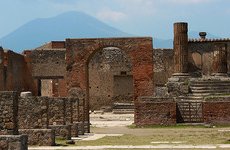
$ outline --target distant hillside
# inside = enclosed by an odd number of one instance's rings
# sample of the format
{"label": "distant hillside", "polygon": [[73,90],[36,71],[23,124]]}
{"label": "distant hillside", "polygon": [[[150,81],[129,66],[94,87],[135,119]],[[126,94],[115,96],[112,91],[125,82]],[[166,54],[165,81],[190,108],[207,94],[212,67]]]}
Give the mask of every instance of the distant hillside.
{"label": "distant hillside", "polygon": [[86,14],[79,12],[68,12],[51,18],[37,19],[27,23],[19,28],[13,32],[0,39],[0,43],[1,43],[3,47],[12,49],[19,52],[25,49],[31,49],[39,46],[47,42],[57,40],[63,40],[66,38],[90,38],[94,37],[98,38],[105,37],[118,37],[129,36],[131,35],[117,29],[107,25],[104,23]]}

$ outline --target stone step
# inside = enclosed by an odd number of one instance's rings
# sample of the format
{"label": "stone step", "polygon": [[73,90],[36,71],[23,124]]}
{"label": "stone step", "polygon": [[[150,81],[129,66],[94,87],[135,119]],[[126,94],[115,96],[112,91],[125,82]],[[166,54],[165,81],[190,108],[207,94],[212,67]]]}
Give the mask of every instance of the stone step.
{"label": "stone step", "polygon": [[228,86],[190,86],[190,89],[193,90],[200,90],[213,89],[213,90],[220,89],[229,89],[230,91],[230,85]]}
{"label": "stone step", "polygon": [[230,84],[230,80],[206,80],[204,81],[192,81],[189,83],[194,84],[220,84],[218,83],[223,84]]}
{"label": "stone step", "polygon": [[218,84],[214,85],[215,84],[208,85],[210,84],[205,85],[201,84],[203,85],[199,84],[201,85],[190,85],[190,88],[208,88],[206,87],[215,88],[230,88],[230,87],[229,83],[228,85],[220,84],[222,85]]}
{"label": "stone step", "polygon": [[133,114],[134,113],[134,109],[113,109],[112,113],[113,111],[113,114]]}
{"label": "stone step", "polygon": [[222,89],[223,90],[193,90],[192,93],[195,94],[207,94],[205,93],[213,94],[220,93],[222,94],[227,93],[225,94],[229,93],[230,93],[230,90],[226,90]]}
{"label": "stone step", "polygon": [[223,93],[193,93],[194,96],[203,96],[203,97],[211,95],[223,95]]}
{"label": "stone step", "polygon": [[134,103],[114,103],[113,105],[113,109],[134,109]]}

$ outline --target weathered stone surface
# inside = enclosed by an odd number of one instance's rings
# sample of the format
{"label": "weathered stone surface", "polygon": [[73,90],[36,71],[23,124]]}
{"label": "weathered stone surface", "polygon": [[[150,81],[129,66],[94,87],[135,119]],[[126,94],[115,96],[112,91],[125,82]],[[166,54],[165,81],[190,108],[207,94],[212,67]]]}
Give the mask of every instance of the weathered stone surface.
{"label": "weathered stone surface", "polygon": [[175,82],[170,81],[167,83],[167,87],[169,95],[173,97],[184,95],[188,94],[189,92],[189,80],[185,80],[184,82],[179,82],[181,81]]}
{"label": "weathered stone surface", "polygon": [[28,136],[26,135],[0,135],[0,149],[3,150],[28,150]]}
{"label": "weathered stone surface", "polygon": [[33,128],[43,129],[48,128],[49,125],[60,125],[71,124],[75,121],[78,120],[79,113],[78,108],[79,108],[78,103],[78,98],[61,98],[39,97],[28,97],[26,98],[20,98],[19,101],[19,128],[22,129],[35,129]]}
{"label": "weathered stone surface", "polygon": [[71,140],[71,125],[50,125],[49,128],[53,130],[55,130],[55,136],[58,137],[65,138],[67,140]]}
{"label": "weathered stone surface", "polygon": [[54,50],[50,49],[52,50],[34,50],[26,57],[29,57],[31,61],[32,75],[33,77],[48,78],[63,78],[65,74],[65,69],[66,65],[65,60],[65,55],[66,51],[64,50]]}
{"label": "weathered stone surface", "polygon": [[0,92],[0,130],[5,130],[1,133],[10,134],[17,134],[18,132],[18,99],[17,92]]}
{"label": "weathered stone surface", "polygon": [[24,134],[28,135],[28,145],[46,146],[54,146],[55,144],[55,130],[47,129],[20,129],[19,132],[20,134]]}
{"label": "weathered stone surface", "polygon": [[32,96],[32,94],[29,90],[28,92],[22,92],[20,93],[20,97],[24,98]]}
{"label": "weathered stone surface", "polygon": [[180,23],[174,23],[174,73],[187,73],[188,71],[188,34],[187,36],[188,28],[188,24],[183,22],[178,22]]}
{"label": "weathered stone surface", "polygon": [[26,91],[30,91],[34,92],[34,86],[32,77],[27,67],[27,65],[23,55],[15,53],[15,52],[9,50],[5,51],[4,52],[2,48],[0,51],[0,57],[1,61],[0,66],[0,91],[19,91],[17,92]]}
{"label": "weathered stone surface", "polygon": [[[115,47],[119,48],[127,54],[130,59],[132,63],[132,69],[134,84],[134,100],[137,100],[137,96],[152,95],[154,91],[153,82],[153,61],[152,38],[117,38],[105,39],[66,39],[66,52],[67,74],[67,85],[68,89],[72,88],[77,87],[81,88],[82,93],[86,95],[88,89],[88,85],[87,80],[88,79],[87,68],[88,62],[95,52],[107,47]],[[86,106],[86,120],[89,121],[89,113],[88,115],[89,107],[89,100],[85,98],[86,102],[85,104]]]}

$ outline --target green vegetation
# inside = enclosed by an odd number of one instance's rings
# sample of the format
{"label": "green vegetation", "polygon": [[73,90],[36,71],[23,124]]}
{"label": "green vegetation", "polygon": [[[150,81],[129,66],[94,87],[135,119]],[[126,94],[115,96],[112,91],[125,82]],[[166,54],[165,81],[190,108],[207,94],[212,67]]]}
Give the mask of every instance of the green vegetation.
{"label": "green vegetation", "polygon": [[[126,133],[122,136],[107,136],[103,138],[97,140],[91,141],[77,141],[75,145],[76,146],[89,146],[112,145],[158,145],[165,141],[171,143],[180,141],[181,143],[178,144],[196,144],[194,145],[203,144],[230,144],[230,127],[226,128],[217,128],[219,127],[211,128],[207,128],[199,126],[188,126],[178,125],[180,126],[167,127],[159,128],[161,127],[151,128],[127,128]],[[61,139],[57,139],[56,141],[58,144],[65,145],[65,140]],[[94,128],[95,132],[96,134],[97,129],[98,128]],[[160,142],[158,143],[153,143],[155,142]],[[119,132],[119,127],[118,130]],[[218,131],[221,130],[223,131]]]}

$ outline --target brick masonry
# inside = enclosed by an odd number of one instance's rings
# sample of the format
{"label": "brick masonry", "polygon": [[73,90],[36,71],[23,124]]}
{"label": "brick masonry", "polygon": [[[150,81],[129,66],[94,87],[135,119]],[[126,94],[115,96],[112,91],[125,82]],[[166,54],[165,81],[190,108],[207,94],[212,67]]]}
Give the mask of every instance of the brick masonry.
{"label": "brick masonry", "polygon": [[[89,92],[88,83],[88,73],[87,69],[88,63],[95,52],[107,47],[116,47],[120,49],[125,52],[130,59],[132,64],[132,70],[134,85],[134,100],[137,101],[137,96],[149,96],[153,95],[154,88],[153,83],[153,57],[152,42],[152,38],[108,38],[104,39],[102,38],[100,39],[66,39],[66,52],[67,74],[67,89],[69,90],[72,88],[78,88],[80,93],[85,96],[86,104],[86,108],[87,112],[89,109],[88,90]],[[89,114],[86,115],[86,120],[89,120]]]}
{"label": "brick masonry", "polygon": [[151,125],[172,125],[176,124],[176,102],[173,101],[173,99],[161,98],[142,97],[139,98],[141,99],[135,106],[135,113],[136,125],[140,126]]}
{"label": "brick masonry", "polygon": [[207,98],[205,102],[203,102],[203,118],[205,123],[218,124],[230,124],[230,97],[218,97],[220,98],[214,97],[216,98]]}
{"label": "brick masonry", "polygon": [[0,91],[19,91],[17,92],[26,91],[30,91],[34,92],[34,86],[32,77],[28,69],[23,55],[21,55],[9,50],[7,51],[3,51],[1,48],[0,53],[0,60],[1,58],[0,65]]}

